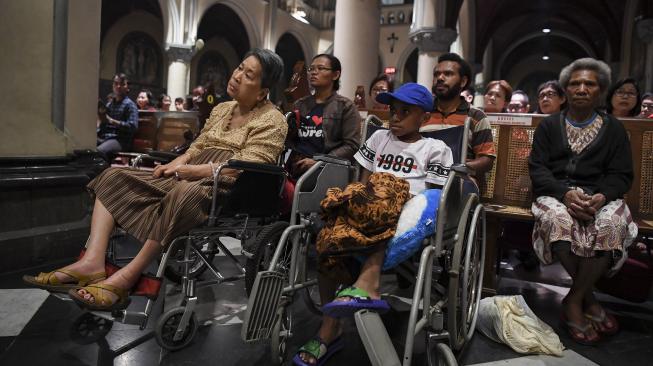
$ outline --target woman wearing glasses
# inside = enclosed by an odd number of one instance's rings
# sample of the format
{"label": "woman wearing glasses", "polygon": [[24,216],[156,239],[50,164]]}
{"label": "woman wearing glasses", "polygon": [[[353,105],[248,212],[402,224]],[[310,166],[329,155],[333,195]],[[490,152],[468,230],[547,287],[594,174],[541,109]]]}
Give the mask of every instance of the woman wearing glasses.
{"label": "woman wearing glasses", "polygon": [[626,117],[633,117],[638,115],[640,111],[641,97],[638,86],[635,80],[631,78],[627,78],[617,81],[608,91],[606,102],[607,107],[606,109],[607,113],[619,118]]}
{"label": "woman wearing glasses", "polygon": [[537,92],[538,98],[538,106],[537,113],[544,114],[551,114],[559,112],[567,107],[567,100],[564,91],[557,80],[551,80],[541,84],[538,88]]}
{"label": "woman wearing glasses", "polygon": [[371,110],[389,110],[389,106],[385,104],[379,103],[375,98],[380,94],[386,92],[394,92],[393,84],[388,75],[383,73],[373,79],[370,85],[369,91],[368,93],[372,101],[372,106]]}
{"label": "woman wearing glasses", "polygon": [[295,104],[293,110],[295,117],[295,122],[291,124],[288,136],[287,144],[292,150],[291,154],[286,165],[289,172],[293,178],[297,178],[315,164],[314,155],[319,154],[326,154],[345,159],[351,160],[360,143],[360,117],[357,109],[353,102],[347,98],[336,93],[340,86],[341,66],[340,62],[336,57],[326,54],[321,54],[314,57],[308,69],[309,83],[314,90],[313,94],[300,99]]}

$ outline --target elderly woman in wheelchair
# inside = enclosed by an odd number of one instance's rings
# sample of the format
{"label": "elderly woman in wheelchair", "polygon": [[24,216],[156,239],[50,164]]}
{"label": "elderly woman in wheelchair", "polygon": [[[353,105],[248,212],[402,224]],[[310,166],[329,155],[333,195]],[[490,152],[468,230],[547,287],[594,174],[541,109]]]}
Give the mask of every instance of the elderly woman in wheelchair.
{"label": "elderly woman in wheelchair", "polygon": [[[238,170],[223,167],[229,159],[260,163],[275,163],[282,150],[288,126],[282,116],[267,99],[269,90],[279,79],[283,69],[283,62],[279,56],[268,50],[254,49],[248,53],[232,75],[228,83],[227,92],[235,101],[222,103],[214,108],[202,132],[186,153],[167,164],[158,166],[153,173],[131,169],[109,168],[87,185],[95,198],[90,234],[84,255],[75,263],[48,273],[24,277],[24,281],[34,286],[55,292],[66,292],[81,307],[99,311],[124,309],[129,303],[130,289],[136,284],[145,268],[173,239],[205,221],[211,202],[215,176],[218,176],[219,184],[228,189],[239,174]],[[109,277],[105,272],[105,256],[111,233],[117,224],[145,244],[132,261]]]}
{"label": "elderly woman in wheelchair", "polygon": [[[381,299],[379,289],[381,272],[386,254],[386,243],[394,235],[401,210],[412,194],[416,195],[428,188],[441,188],[444,184],[453,161],[451,149],[442,141],[421,136],[419,130],[422,123],[429,119],[433,104],[431,93],[422,85],[407,83],[393,93],[378,94],[377,100],[390,106],[392,116],[389,130],[379,130],[373,133],[354,156],[361,168],[359,182],[349,185],[345,190],[331,189],[322,203],[327,221],[317,240],[317,250],[325,260],[321,260],[320,267],[319,284],[324,313],[321,326],[316,337],[301,347],[293,359],[296,365],[321,365],[335,352],[342,348],[340,318],[353,316],[358,310],[369,309],[381,312],[389,310],[387,302]],[[353,284],[333,295],[338,284],[334,277],[341,277],[346,270],[342,261],[334,260],[332,256],[341,254],[362,253],[368,254],[360,268],[360,273]]]}

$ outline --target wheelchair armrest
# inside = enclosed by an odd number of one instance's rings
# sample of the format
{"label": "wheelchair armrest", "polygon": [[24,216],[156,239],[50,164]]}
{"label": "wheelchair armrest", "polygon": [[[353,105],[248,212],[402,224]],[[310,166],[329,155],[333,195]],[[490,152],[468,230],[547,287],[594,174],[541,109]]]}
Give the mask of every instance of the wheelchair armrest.
{"label": "wheelchair armrest", "polygon": [[475,171],[467,166],[463,164],[455,164],[451,166],[451,170],[460,174],[468,176],[474,175]]}
{"label": "wheelchair armrest", "polygon": [[318,154],[313,156],[314,161],[322,161],[326,163],[331,163],[349,166],[352,164],[349,160],[338,157],[332,155],[328,155]]}
{"label": "wheelchair armrest", "polygon": [[250,171],[254,171],[263,173],[278,174],[284,174],[284,169],[278,165],[257,163],[245,161],[240,160],[230,159],[225,167],[242,170]]}
{"label": "wheelchair armrest", "polygon": [[179,154],[171,153],[172,152],[158,151],[152,151],[148,153],[148,154],[150,158],[154,158],[155,160],[159,160],[163,161],[166,160],[171,161],[179,157]]}

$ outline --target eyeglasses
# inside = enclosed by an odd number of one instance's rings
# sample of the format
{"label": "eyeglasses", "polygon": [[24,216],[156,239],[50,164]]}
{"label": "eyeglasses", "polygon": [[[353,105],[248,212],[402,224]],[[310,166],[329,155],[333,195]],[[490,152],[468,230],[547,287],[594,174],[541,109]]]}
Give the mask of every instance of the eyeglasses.
{"label": "eyeglasses", "polygon": [[544,92],[539,94],[538,97],[539,100],[542,100],[546,98],[552,99],[554,97],[558,97],[559,95],[557,92],[553,91],[547,91],[549,92]]}
{"label": "eyeglasses", "polygon": [[388,92],[388,88],[374,88],[373,87],[372,92],[379,94],[380,93]]}
{"label": "eyeglasses", "polygon": [[635,92],[619,90],[617,90],[616,92],[615,90],[615,95],[619,96],[620,97],[626,97],[628,98],[637,96],[637,93]]}
{"label": "eyeglasses", "polygon": [[322,66],[311,66],[307,68],[308,73],[317,72],[329,71],[333,69],[331,68],[330,68]]}

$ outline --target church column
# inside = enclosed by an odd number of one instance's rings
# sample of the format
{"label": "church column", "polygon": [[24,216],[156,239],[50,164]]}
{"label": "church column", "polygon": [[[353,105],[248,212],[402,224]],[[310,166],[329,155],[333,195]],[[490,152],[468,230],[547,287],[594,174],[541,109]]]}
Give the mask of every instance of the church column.
{"label": "church column", "polygon": [[268,5],[267,14],[267,21],[265,30],[264,39],[265,48],[269,49],[274,51],[275,47],[274,43],[275,39],[276,29],[276,20],[277,14],[278,0],[269,0]]}
{"label": "church column", "polygon": [[645,91],[653,90],[653,18],[640,19],[636,24],[637,36],[642,40],[645,45],[646,52],[644,58],[645,59],[644,82],[643,86]]}
{"label": "church column", "polygon": [[417,82],[431,89],[433,77],[433,70],[437,62],[437,58],[442,54],[448,52],[451,44],[455,41],[457,34],[455,30],[442,27],[440,24],[444,24],[444,14],[446,3],[442,0],[416,0],[414,4],[414,18],[410,30],[409,36],[412,42],[418,46],[418,61]]}
{"label": "church column", "polygon": [[168,68],[167,87],[167,91],[173,100],[178,97],[184,98],[189,92],[189,79],[190,63],[195,51],[193,47],[181,45],[169,45],[166,50],[169,62]]}
{"label": "church column", "polygon": [[357,85],[363,85],[367,88],[372,79],[376,76],[378,69],[378,51],[380,26],[379,21],[380,15],[379,0],[360,0],[358,1],[336,1],[334,41],[334,54],[341,62],[342,66],[341,87],[339,93],[353,100]]}

